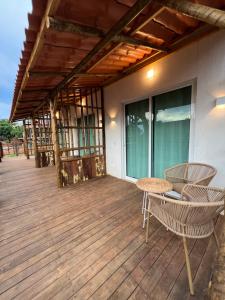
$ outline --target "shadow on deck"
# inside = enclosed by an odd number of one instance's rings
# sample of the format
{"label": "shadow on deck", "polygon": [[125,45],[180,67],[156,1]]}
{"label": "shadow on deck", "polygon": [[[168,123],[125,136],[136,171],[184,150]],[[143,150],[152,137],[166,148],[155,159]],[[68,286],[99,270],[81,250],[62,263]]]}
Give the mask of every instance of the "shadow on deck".
{"label": "shadow on deck", "polygon": [[[188,287],[182,241],[163,227],[155,219],[151,218],[150,236],[149,243],[146,245],[142,226],[141,203],[142,195],[135,185],[109,176],[99,179],[90,181],[74,186],[61,189],[56,188],[54,167],[35,169],[33,160],[17,159],[3,159],[0,165],[0,217],[1,221],[0,250],[0,299],[67,299],[74,298],[83,300],[88,298],[97,299],[189,299]],[[196,296],[190,299],[204,299],[211,271],[211,267],[216,248],[213,239],[189,240],[190,256],[196,292]]]}

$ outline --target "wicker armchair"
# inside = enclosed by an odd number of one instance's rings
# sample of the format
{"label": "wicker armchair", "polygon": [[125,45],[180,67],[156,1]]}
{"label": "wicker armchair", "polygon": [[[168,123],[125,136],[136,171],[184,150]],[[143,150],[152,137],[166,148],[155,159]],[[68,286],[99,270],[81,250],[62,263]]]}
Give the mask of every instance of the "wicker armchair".
{"label": "wicker armchair", "polygon": [[164,175],[165,179],[173,183],[173,190],[181,194],[183,189],[186,184],[190,183],[198,185],[202,185],[207,186],[216,174],[217,172],[215,168],[209,165],[198,163],[183,163],[185,164],[180,164],[173,167],[165,170]]}
{"label": "wicker armchair", "polygon": [[225,190],[216,188],[197,185],[187,184],[184,188],[182,194],[182,200],[176,200],[155,194],[149,192],[149,201],[146,232],[146,243],[148,240],[149,224],[150,214],[158,219],[166,228],[179,236],[183,237],[183,242],[188,276],[190,292],[193,296],[194,292],[190,263],[188,254],[186,238],[205,238],[209,236],[213,233],[218,247],[218,240],[214,228],[214,219],[224,208]]}

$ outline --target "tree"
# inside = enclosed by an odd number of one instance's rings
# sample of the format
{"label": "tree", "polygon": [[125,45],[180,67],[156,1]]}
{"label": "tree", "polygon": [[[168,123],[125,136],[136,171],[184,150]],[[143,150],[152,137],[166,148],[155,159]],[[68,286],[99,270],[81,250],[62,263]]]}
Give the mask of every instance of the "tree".
{"label": "tree", "polygon": [[6,119],[2,119],[1,121],[0,119],[0,140],[4,141],[8,141],[9,142],[14,138],[22,138],[23,136],[23,130],[22,126],[17,123],[11,123],[7,120]]}
{"label": "tree", "polygon": [[15,138],[22,138],[23,136],[23,127],[19,125],[14,124],[12,127],[12,137]]}

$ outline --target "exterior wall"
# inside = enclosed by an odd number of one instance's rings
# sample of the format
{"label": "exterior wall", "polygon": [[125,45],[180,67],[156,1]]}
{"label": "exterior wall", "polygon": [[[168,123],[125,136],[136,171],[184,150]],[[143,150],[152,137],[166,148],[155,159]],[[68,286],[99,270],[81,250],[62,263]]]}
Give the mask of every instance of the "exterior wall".
{"label": "exterior wall", "polygon": [[[124,126],[123,123],[123,104],[126,102],[143,99],[152,95],[163,92],[167,90],[179,88],[183,83],[195,80],[196,86],[194,93],[195,102],[191,133],[191,161],[204,162],[212,165],[217,168],[218,173],[212,183],[219,186],[225,186],[225,108],[215,108],[215,98],[225,96],[225,31],[223,30],[212,34],[164,58],[109,86],[104,89],[105,101],[106,127],[106,147],[107,173],[120,178],[124,178],[123,139]],[[153,69],[156,75],[151,79],[147,79],[146,74],[149,69]]]}

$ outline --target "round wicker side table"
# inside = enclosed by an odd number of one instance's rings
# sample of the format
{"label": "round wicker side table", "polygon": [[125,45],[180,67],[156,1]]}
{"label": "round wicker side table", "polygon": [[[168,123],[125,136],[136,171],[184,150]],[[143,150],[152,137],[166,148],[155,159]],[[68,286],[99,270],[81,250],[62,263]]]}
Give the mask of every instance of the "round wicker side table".
{"label": "round wicker side table", "polygon": [[144,192],[142,204],[142,214],[144,215],[143,218],[143,228],[145,227],[145,223],[147,219],[146,215],[146,211],[148,207],[148,192],[160,194],[163,194],[172,190],[173,188],[173,184],[168,181],[164,179],[158,178],[142,178],[144,179],[140,179],[136,182],[136,186],[141,190]]}

